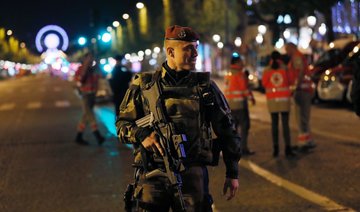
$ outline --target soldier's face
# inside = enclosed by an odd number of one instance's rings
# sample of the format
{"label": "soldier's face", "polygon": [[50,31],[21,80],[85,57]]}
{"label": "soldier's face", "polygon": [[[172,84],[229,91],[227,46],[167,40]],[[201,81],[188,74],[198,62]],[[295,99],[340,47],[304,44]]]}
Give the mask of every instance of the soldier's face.
{"label": "soldier's face", "polygon": [[190,42],[180,41],[174,48],[174,53],[173,58],[174,62],[176,65],[176,70],[194,70],[198,54],[197,49],[198,45],[197,42]]}

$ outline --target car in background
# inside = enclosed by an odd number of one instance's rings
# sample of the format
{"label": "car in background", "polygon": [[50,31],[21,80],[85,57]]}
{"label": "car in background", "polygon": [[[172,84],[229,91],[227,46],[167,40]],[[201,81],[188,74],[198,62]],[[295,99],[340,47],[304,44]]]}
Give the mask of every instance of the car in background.
{"label": "car in background", "polygon": [[335,67],[328,69],[321,75],[317,88],[318,97],[322,100],[327,101],[346,101],[351,102],[350,91],[351,93],[351,83],[353,78],[354,70],[360,67],[356,64],[360,64],[360,44],[357,44],[344,60],[342,63]]}
{"label": "car in background", "polygon": [[[351,41],[345,39],[340,42],[329,43],[329,49],[322,54],[321,55],[318,60],[316,60],[313,64],[309,65],[311,76],[312,81],[317,85],[322,75],[325,71],[338,65],[342,62],[353,49],[354,47],[360,43],[360,41],[355,41],[351,40]],[[315,99],[322,99],[318,97],[318,95],[317,90],[315,93]]]}

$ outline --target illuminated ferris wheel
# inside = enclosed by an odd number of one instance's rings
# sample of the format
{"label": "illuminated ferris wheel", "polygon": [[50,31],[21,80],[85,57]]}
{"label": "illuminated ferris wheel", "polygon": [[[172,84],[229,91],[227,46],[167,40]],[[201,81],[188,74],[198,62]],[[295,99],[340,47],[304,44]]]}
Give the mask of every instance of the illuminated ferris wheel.
{"label": "illuminated ferris wheel", "polygon": [[67,34],[64,29],[59,26],[55,25],[48,25],[40,29],[36,36],[36,46],[37,50],[41,53],[46,51],[49,50],[59,50],[66,51],[68,47],[69,43],[69,39]]}

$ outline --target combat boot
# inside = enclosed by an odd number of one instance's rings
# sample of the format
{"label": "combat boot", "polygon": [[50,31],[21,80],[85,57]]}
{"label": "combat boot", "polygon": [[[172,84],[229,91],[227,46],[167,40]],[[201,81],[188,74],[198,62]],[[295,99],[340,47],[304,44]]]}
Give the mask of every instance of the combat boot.
{"label": "combat boot", "polygon": [[94,130],[96,131],[93,131],[93,133],[95,136],[97,140],[99,146],[100,145],[101,146],[105,141],[105,139],[100,133],[98,130]]}
{"label": "combat boot", "polygon": [[82,132],[78,132],[76,136],[75,142],[80,145],[89,145],[89,143],[83,139],[83,133]]}
{"label": "combat boot", "polygon": [[296,155],[292,150],[291,146],[286,146],[285,149],[285,156],[289,158],[297,156]]}
{"label": "combat boot", "polygon": [[278,157],[279,153],[279,146],[278,145],[274,145],[273,148],[273,157]]}

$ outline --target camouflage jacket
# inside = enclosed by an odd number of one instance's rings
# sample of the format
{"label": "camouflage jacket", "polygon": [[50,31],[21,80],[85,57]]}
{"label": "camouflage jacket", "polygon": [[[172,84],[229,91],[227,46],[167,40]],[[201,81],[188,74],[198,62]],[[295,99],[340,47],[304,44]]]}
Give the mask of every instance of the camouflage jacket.
{"label": "camouflage jacket", "polygon": [[[212,160],[212,137],[211,132],[214,132],[220,147],[226,167],[226,177],[234,179],[238,177],[238,162],[241,156],[240,151],[240,138],[236,132],[233,119],[228,105],[222,93],[214,82],[210,81],[208,73],[186,72],[180,79],[175,79],[168,67],[164,64],[158,78],[163,91],[163,96],[167,115],[174,124],[178,133],[185,134],[188,141],[184,144],[187,157],[184,162],[185,165],[208,165]],[[152,79],[155,73],[137,73],[122,102],[118,119],[116,123],[117,131],[121,142],[133,144],[136,151],[140,144],[152,131],[151,129],[144,129],[135,125],[135,121],[149,114],[148,106],[141,92]]]}

